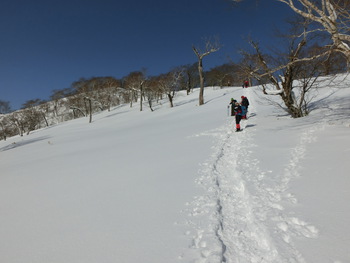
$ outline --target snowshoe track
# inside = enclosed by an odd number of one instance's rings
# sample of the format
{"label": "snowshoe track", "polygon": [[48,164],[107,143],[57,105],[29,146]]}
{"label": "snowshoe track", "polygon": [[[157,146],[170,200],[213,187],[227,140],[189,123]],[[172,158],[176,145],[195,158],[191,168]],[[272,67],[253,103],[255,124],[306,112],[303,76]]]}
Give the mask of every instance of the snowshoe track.
{"label": "snowshoe track", "polygon": [[[256,129],[255,118],[259,117],[253,113],[248,120],[242,120],[241,125],[244,130],[238,134],[234,132],[234,118],[228,118],[226,125],[212,133],[219,140],[210,160],[202,165],[197,183],[205,188],[207,195],[196,197],[192,203],[188,204],[190,215],[197,218],[187,223],[195,229],[193,237],[192,248],[198,253],[193,262],[200,263],[256,263],[260,262],[273,263],[306,262],[291,241],[294,236],[312,238],[317,237],[318,232],[315,227],[294,216],[283,214],[283,205],[286,201],[290,203],[297,203],[296,198],[288,192],[288,182],[299,175],[298,164],[304,157],[307,143],[311,142],[312,134],[318,128],[311,128],[303,133],[297,146],[291,150],[291,160],[286,166],[284,174],[277,177],[273,185],[266,185],[264,179],[270,173],[262,171],[259,167],[259,161],[251,156],[252,148],[256,147],[253,140]],[[279,240],[276,244],[273,240]]]}

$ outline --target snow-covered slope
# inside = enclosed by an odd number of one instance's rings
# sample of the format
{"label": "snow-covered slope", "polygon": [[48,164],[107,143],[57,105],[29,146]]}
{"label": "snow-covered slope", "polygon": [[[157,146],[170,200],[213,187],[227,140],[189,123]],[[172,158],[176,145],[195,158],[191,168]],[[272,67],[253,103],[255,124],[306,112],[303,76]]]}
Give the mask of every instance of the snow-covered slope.
{"label": "snow-covered slope", "polygon": [[[70,263],[81,262],[125,263],[220,262],[240,263],[251,262],[339,262],[350,262],[350,212],[349,208],[350,106],[350,89],[345,81],[340,86],[324,81],[324,86],[315,92],[314,111],[306,118],[292,119],[266,101],[257,87],[245,89],[239,87],[205,88],[205,105],[197,106],[198,90],[187,96],[181,92],[176,95],[174,109],[165,102],[153,112],[145,108],[142,112],[127,105],[94,116],[94,122],[89,124],[87,119],[79,119],[36,131],[25,137],[14,137],[0,143],[0,262]],[[240,99],[242,94],[250,100],[249,119],[242,120],[243,132],[234,133],[234,119],[226,113],[230,98]]]}

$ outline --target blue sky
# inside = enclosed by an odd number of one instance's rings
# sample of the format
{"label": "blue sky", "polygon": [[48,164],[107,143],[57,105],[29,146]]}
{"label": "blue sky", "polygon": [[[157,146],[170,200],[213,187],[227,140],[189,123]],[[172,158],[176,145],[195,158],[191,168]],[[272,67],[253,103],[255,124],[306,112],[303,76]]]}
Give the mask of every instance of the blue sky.
{"label": "blue sky", "polygon": [[48,99],[53,90],[68,88],[75,81],[83,77],[88,78],[95,76],[113,76],[120,79],[133,71],[144,69],[149,76],[167,72],[176,66],[195,63],[196,57],[192,50],[192,45],[201,46],[207,38],[217,36],[223,46],[218,52],[212,54],[204,59],[205,70],[228,62],[230,57],[233,61],[238,61],[237,50],[247,46],[245,38],[250,35],[264,46],[273,42],[273,30],[282,24],[285,17],[291,13],[288,7],[274,0],[265,0],[261,1],[247,0],[234,8],[228,0],[178,0],[174,1],[162,0],[45,0],[2,0],[0,6],[0,100],[9,101],[12,109],[19,109],[24,102],[33,99]]}

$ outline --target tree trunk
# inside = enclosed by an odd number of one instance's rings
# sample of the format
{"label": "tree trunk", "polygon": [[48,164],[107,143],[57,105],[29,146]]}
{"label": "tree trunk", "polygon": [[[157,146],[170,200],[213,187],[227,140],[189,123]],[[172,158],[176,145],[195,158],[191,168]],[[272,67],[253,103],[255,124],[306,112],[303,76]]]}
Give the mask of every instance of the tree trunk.
{"label": "tree trunk", "polygon": [[1,122],[0,124],[2,128],[3,133],[2,131],[2,133],[4,141],[6,141],[6,131],[5,127]]}
{"label": "tree trunk", "polygon": [[203,105],[204,103],[204,79],[203,72],[202,57],[199,57],[198,62],[198,69],[200,81],[200,86],[199,101],[199,105]]}
{"label": "tree trunk", "polygon": [[191,90],[191,84],[192,86],[191,81],[191,77],[189,73],[187,73],[188,77],[187,83],[187,87],[186,92],[187,90],[187,95],[189,95]]}
{"label": "tree trunk", "polygon": [[89,113],[90,111],[89,123],[93,122],[92,121],[92,103],[90,98],[89,100]]}
{"label": "tree trunk", "polygon": [[168,95],[168,97],[171,109],[173,106],[173,97],[170,93],[166,94]]}
{"label": "tree trunk", "polygon": [[131,91],[130,105],[130,108],[132,108],[133,102],[133,94],[134,94],[132,90]]}
{"label": "tree trunk", "polygon": [[214,43],[207,42],[206,45],[206,51],[203,53],[201,53],[194,45],[192,48],[198,59],[198,69],[200,81],[200,88],[199,101],[199,105],[203,105],[204,103],[204,81],[203,68],[202,61],[204,57],[210,54],[219,50],[219,47],[217,43],[212,44]]}
{"label": "tree trunk", "polygon": [[148,98],[148,103],[151,111],[153,112],[154,110],[152,107],[152,99],[150,98]]}
{"label": "tree trunk", "polygon": [[141,83],[140,88],[140,111],[144,110],[142,108],[143,96],[142,98],[143,94],[143,86]]}
{"label": "tree trunk", "polygon": [[49,127],[49,126],[45,113],[42,113],[43,117],[47,127]]}

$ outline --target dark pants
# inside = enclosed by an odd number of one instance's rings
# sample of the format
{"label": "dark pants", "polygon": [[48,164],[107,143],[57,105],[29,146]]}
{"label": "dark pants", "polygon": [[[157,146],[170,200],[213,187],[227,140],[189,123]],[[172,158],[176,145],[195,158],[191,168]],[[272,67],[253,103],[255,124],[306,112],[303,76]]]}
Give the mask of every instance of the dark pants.
{"label": "dark pants", "polygon": [[236,124],[236,131],[240,131],[240,122],[242,118],[242,116],[241,115],[237,115],[235,116]]}
{"label": "dark pants", "polygon": [[235,116],[236,124],[240,124],[240,122],[242,118],[242,116],[241,115],[237,115]]}

